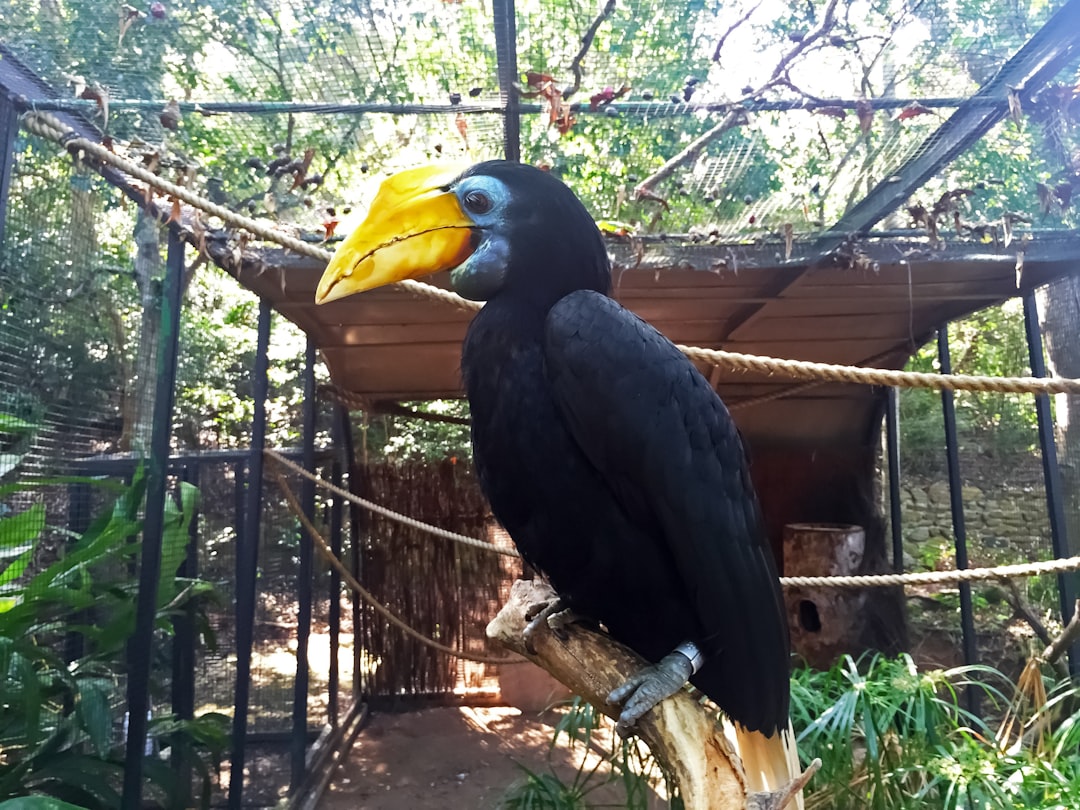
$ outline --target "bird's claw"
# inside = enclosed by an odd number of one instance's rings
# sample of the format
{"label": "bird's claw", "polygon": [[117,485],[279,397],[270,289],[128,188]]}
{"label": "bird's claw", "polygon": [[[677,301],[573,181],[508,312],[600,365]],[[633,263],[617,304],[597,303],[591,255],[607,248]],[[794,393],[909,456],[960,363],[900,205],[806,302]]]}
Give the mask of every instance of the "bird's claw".
{"label": "bird's claw", "polygon": [[550,613],[547,617],[547,624],[552,633],[561,641],[566,641],[569,635],[565,629],[571,624],[581,621],[581,617],[571,609],[567,608]]}
{"label": "bird's claw", "polygon": [[523,632],[524,645],[529,654],[536,655],[534,641],[536,635],[545,624],[561,641],[566,639],[565,627],[576,619],[572,612],[566,609],[562,600],[557,597],[545,602],[539,602],[531,606],[526,612],[525,617],[528,622]]}
{"label": "bird's claw", "polygon": [[615,729],[622,738],[628,737],[637,721],[656,705],[680,690],[693,672],[691,662],[686,656],[676,652],[664,657],[659,663],[645,668],[631,677],[608,695],[607,700],[609,704],[622,704],[622,709]]}

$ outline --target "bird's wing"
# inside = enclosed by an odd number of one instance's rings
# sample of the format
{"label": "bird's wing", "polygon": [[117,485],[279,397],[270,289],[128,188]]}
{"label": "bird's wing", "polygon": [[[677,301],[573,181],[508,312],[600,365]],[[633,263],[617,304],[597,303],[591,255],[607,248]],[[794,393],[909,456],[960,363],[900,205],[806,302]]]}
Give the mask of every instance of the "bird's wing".
{"label": "bird's wing", "polygon": [[545,363],[554,396],[572,436],[609,485],[626,514],[639,525],[652,527],[656,542],[666,545],[685,594],[695,607],[702,637],[693,639],[711,656],[695,681],[707,694],[715,691],[738,708],[745,725],[767,729],[787,724],[788,680],[788,639],[784,606],[740,437],[726,407],[689,360],[664,336],[604,295],[583,291],[566,296],[552,308],[545,326]]}

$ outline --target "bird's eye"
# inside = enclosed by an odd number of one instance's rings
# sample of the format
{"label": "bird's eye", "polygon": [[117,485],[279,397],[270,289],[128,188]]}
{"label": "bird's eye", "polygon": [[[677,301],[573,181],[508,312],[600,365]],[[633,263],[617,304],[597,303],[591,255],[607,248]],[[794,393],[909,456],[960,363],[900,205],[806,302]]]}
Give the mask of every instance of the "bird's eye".
{"label": "bird's eye", "polygon": [[480,214],[484,214],[491,210],[492,206],[491,198],[483,192],[474,190],[467,192],[464,196],[463,201],[466,208],[473,213]]}

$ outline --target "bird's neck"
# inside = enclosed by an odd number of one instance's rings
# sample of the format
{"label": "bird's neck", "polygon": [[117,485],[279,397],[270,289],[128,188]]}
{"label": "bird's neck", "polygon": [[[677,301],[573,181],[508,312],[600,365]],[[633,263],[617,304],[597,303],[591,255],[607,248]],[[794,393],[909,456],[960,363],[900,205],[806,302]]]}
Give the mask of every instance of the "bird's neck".
{"label": "bird's neck", "polygon": [[473,323],[487,333],[500,336],[504,341],[516,343],[542,341],[545,321],[551,308],[557,301],[537,301],[533,296],[509,294],[492,299],[480,310]]}
{"label": "bird's neck", "polygon": [[526,393],[544,381],[543,340],[546,311],[535,308],[513,306],[512,302],[494,300],[487,303],[472,320],[463,345],[461,371],[471,408],[474,449],[483,446],[483,438],[496,422],[515,420],[524,416],[522,396],[531,408],[538,404]]}

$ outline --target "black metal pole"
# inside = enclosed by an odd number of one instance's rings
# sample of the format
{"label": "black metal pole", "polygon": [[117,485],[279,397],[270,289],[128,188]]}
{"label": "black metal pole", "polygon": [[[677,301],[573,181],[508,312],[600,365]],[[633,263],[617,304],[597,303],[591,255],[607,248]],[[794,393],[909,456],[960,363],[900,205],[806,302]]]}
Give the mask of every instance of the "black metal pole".
{"label": "black metal pole", "polygon": [[[1065,519],[1062,484],[1058,462],[1054,427],[1049,395],[1043,393],[1034,395],[1052,547],[1055,557],[1060,559],[1070,557],[1072,553]],[[1023,297],[1025,328],[1032,374],[1037,377],[1047,377],[1047,371],[1043,351],[1043,341],[1034,292],[1029,290]],[[1064,572],[1058,575],[1058,585],[1061,611],[1064,625],[1072,618],[1077,596],[1076,572]],[[1073,677],[1080,675],[1080,642],[1073,642],[1068,651],[1069,671]]]}
{"label": "black metal pole", "polygon": [[[363,676],[362,661],[363,635],[361,605],[358,594],[352,590],[351,595],[351,614],[353,634],[353,696],[355,701],[362,700],[365,685]],[[361,483],[355,479],[360,468],[354,450],[349,409],[344,406],[338,406],[337,411],[341,439],[346,468],[348,472],[348,488],[351,493],[357,493]],[[363,517],[360,507],[355,504],[350,504],[349,536],[350,548],[350,572],[358,581],[362,581],[361,561],[362,557],[361,532]]]}
{"label": "black metal pole", "polygon": [[[177,718],[190,721],[194,717],[195,695],[194,675],[195,671],[195,650],[194,607],[190,604],[173,619],[172,692],[172,709]],[[198,575],[198,529],[199,515],[197,505],[192,514],[189,529],[189,540],[184,559],[178,571],[178,576],[194,580]],[[178,806],[190,806],[192,763],[180,753],[179,747],[173,746],[172,765],[177,774],[177,785],[180,795],[176,797]],[[196,462],[183,467],[181,480],[198,488],[200,481],[200,465]]]}
{"label": "black metal pole", "polygon": [[245,530],[245,514],[247,471],[248,458],[244,460],[236,462],[234,466],[234,517],[236,537],[238,540],[244,536]]}
{"label": "black metal pole", "polygon": [[[958,569],[969,568],[966,540],[966,530],[959,460],[958,439],[953,391],[944,388],[941,393],[943,411],[951,511],[955,542],[956,564]],[[959,588],[961,616],[962,642],[965,664],[974,666],[978,659],[970,582],[960,582]],[[941,374],[951,374],[951,361],[949,348],[948,323],[938,329],[938,350]],[[968,686],[965,695],[968,710],[974,714],[979,715],[979,695],[973,686]]]}
{"label": "black metal pole", "polygon": [[519,77],[518,72],[516,46],[516,12],[514,0],[493,0],[492,9],[500,89],[504,104],[504,146],[506,160],[517,161],[521,160],[520,145],[520,101],[514,86]]}
{"label": "black metal pole", "polygon": [[143,539],[134,631],[128,643],[127,715],[128,723],[121,809],[138,810],[142,803],[142,772],[150,706],[149,693],[161,552],[176,372],[179,349],[180,310],[182,305],[185,244],[174,229],[169,228],[165,283],[163,290],[161,323],[150,448],[148,464]]}
{"label": "black metal pole", "polygon": [[900,493],[899,416],[899,393],[897,387],[889,387],[887,391],[886,412],[886,432],[890,509],[890,522],[894,571],[901,574],[904,569],[903,557],[902,510]]}
{"label": "black metal pole", "polygon": [[[68,526],[73,538],[80,537],[90,526],[92,509],[90,485],[83,483],[68,485]],[[64,649],[65,660],[70,663],[83,656],[85,649],[84,636],[78,632],[70,631],[65,634]],[[92,609],[81,611],[70,619],[75,623],[83,623],[92,624]],[[64,707],[66,712],[74,709],[73,705]],[[69,543],[74,544],[74,538]]]}
{"label": "black metal pole", "polygon": [[[328,619],[330,639],[330,655],[328,685],[328,722],[336,728],[339,723],[339,708],[338,692],[340,688],[339,654],[340,648],[341,604],[341,577],[336,568],[331,568],[329,580],[329,612]],[[340,559],[342,555],[343,499],[336,494],[331,502],[330,513],[330,540],[332,553]],[[343,475],[341,425],[339,419],[335,419],[332,429],[333,443],[336,451],[332,466],[331,478],[334,485],[341,489],[343,482]]]}
{"label": "black metal pole", "polygon": [[266,402],[268,395],[268,346],[271,328],[272,312],[269,302],[264,299],[260,301],[253,387],[254,408],[248,469],[243,531],[238,537],[236,564],[236,643],[237,661],[228,806],[233,810],[240,810],[243,799],[247,723],[257,583],[258,550],[261,524],[263,461],[266,426]]}
{"label": "black metal pole", "polygon": [[[309,684],[309,664],[308,655],[313,593],[312,570],[313,540],[301,526],[298,537],[299,563],[297,590],[298,606],[297,629],[296,672],[294,686],[292,737],[290,751],[291,768],[290,790],[295,791],[303,781],[306,771],[307,735],[307,708]],[[306,345],[304,375],[304,396],[302,445],[303,467],[310,472],[314,472],[314,450],[317,408],[314,373],[316,350],[314,342],[309,338]],[[315,487],[313,482],[305,478],[302,482],[300,500],[305,515],[311,520],[314,516]]]}
{"label": "black metal pole", "polygon": [[15,157],[14,152],[15,140],[19,130],[18,111],[8,96],[0,94],[0,250],[4,245],[11,178],[14,172]]}

